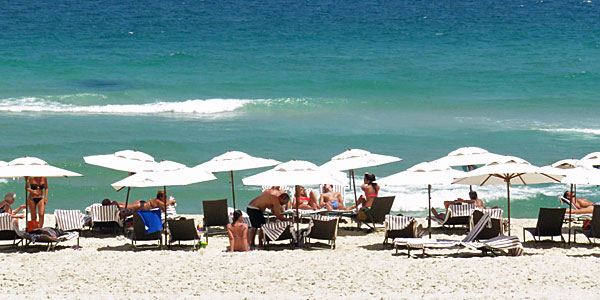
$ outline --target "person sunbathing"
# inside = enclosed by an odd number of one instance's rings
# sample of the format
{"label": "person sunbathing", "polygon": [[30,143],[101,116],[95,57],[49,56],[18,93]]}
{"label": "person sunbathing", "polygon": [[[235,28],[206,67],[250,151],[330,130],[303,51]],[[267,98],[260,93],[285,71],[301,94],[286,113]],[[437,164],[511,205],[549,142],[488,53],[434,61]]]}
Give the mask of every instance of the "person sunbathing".
{"label": "person sunbathing", "polygon": [[313,190],[308,193],[305,188],[301,186],[296,186],[294,199],[293,202],[293,208],[296,209],[315,210],[320,209],[319,204],[318,206],[317,198]]}
{"label": "person sunbathing", "polygon": [[[570,191],[568,191],[563,194],[564,198],[570,201],[575,208],[570,211],[571,214],[591,214],[593,213],[594,205],[600,205],[600,202],[592,202],[584,198],[576,198],[576,196],[573,192],[573,195]],[[569,212],[568,209],[567,212]]]}
{"label": "person sunbathing", "polygon": [[[482,200],[478,199],[478,194],[474,191],[470,191],[469,194],[470,200],[466,200],[461,198],[451,201],[444,201],[444,206],[446,210],[447,211],[448,211],[448,207],[452,204],[457,204],[462,203],[473,204],[477,207],[482,209],[485,208],[491,208],[489,207],[484,207],[483,202]],[[435,217],[443,220],[445,217],[446,213],[438,213],[432,206],[431,210],[433,214]]]}
{"label": "person sunbathing", "polygon": [[344,205],[343,197],[341,193],[333,191],[333,186],[330,184],[324,184],[322,190],[319,202],[320,206],[325,208],[328,210],[348,210]]}
{"label": "person sunbathing", "polygon": [[108,199],[104,199],[102,203],[104,205],[117,205],[118,207],[123,209],[119,214],[122,219],[133,214],[135,211],[142,210],[150,210],[156,208],[160,208],[164,212],[166,211],[166,207],[170,205],[174,205],[176,203],[175,199],[171,196],[171,200],[166,201],[166,206],[165,203],[166,195],[163,190],[158,190],[157,193],[156,198],[148,201],[143,200],[139,200],[129,204],[125,208],[125,203],[113,201],[112,202]]}
{"label": "person sunbathing", "polygon": [[242,222],[242,217],[243,215],[241,210],[235,210],[233,214],[233,219],[232,223],[227,225],[227,229],[230,243],[229,252],[238,251],[249,251],[248,238],[248,225]]}

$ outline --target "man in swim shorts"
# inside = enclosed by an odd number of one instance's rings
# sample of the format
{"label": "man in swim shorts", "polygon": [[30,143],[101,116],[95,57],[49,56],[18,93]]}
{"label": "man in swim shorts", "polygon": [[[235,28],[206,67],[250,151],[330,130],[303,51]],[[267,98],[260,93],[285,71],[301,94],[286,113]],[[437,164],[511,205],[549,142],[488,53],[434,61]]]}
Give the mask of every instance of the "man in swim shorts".
{"label": "man in swim shorts", "polygon": [[[282,221],[291,221],[291,219],[286,218],[281,215],[282,208],[281,207],[289,202],[290,198],[287,193],[283,193],[278,196],[266,193],[264,193],[254,199],[248,204],[247,213],[250,219],[251,226],[248,230],[248,240],[253,248],[255,244],[254,238],[258,229],[260,229],[262,225],[266,223],[263,212],[268,208],[269,208],[276,218]],[[262,246],[263,238],[262,231],[259,231],[259,246]]]}

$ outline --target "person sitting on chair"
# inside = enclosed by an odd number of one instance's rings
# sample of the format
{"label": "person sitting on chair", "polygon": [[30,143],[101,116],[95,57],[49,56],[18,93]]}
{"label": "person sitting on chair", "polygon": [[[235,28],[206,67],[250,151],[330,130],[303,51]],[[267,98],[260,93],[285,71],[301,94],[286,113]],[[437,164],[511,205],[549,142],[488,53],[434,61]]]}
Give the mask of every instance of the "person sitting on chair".
{"label": "person sitting on chair", "polygon": [[15,203],[14,202],[16,198],[16,194],[12,192],[7,192],[4,197],[4,201],[0,202],[0,213],[8,213],[13,219],[16,225],[17,223],[18,225],[18,218],[23,218],[25,217],[24,213],[22,214],[16,215],[20,212],[27,207],[24,205],[19,206],[16,210],[12,210],[11,205]]}
{"label": "person sitting on chair", "polygon": [[343,197],[341,193],[333,191],[333,185],[329,184],[324,184],[322,190],[320,198],[320,203],[321,207],[324,207],[329,210],[348,210],[344,205]]}

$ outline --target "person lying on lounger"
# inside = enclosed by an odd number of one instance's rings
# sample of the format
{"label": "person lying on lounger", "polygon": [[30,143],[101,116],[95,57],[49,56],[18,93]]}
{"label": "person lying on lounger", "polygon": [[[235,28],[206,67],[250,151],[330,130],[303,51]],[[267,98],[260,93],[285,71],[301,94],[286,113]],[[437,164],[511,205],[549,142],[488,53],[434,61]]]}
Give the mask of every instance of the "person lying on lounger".
{"label": "person lying on lounger", "polygon": [[232,223],[227,225],[227,229],[230,243],[229,252],[238,251],[249,251],[248,238],[248,225],[242,222],[242,217],[243,215],[241,210],[235,210],[233,214],[233,219]]}
{"label": "person lying on lounger", "polygon": [[[160,208],[164,213],[167,206],[172,205],[176,203],[175,199],[171,196],[171,200],[166,201],[166,207],[165,204],[166,195],[163,190],[158,190],[157,193],[156,198],[148,201],[139,200],[127,205],[126,209],[120,213],[120,217],[123,218],[133,214],[136,210],[150,210],[156,208]],[[104,199],[102,203],[104,205],[118,205],[119,208],[125,208],[125,203],[113,201],[112,202],[108,199]]]}
{"label": "person lying on lounger", "polygon": [[341,193],[333,191],[333,185],[329,184],[324,184],[322,190],[320,198],[320,206],[325,208],[329,210],[348,210],[344,205],[343,197]]}
{"label": "person lying on lounger", "polygon": [[593,212],[594,205],[600,205],[600,202],[592,202],[584,198],[576,198],[576,195],[571,193],[570,191],[566,191],[563,195],[564,198],[571,201],[572,204],[575,209],[572,209],[571,213],[574,214],[592,214]]}
{"label": "person lying on lounger", "polygon": [[293,208],[296,209],[312,210],[316,210],[320,208],[318,204],[317,199],[315,193],[311,190],[309,194],[303,186],[296,186],[294,199],[293,202]]}
{"label": "person lying on lounger", "polygon": [[[488,207],[484,207],[482,199],[478,199],[478,194],[474,191],[470,191],[469,194],[470,200],[465,200],[461,198],[456,199],[458,200],[450,201],[444,201],[444,206],[447,212],[449,205],[453,204],[464,203],[473,204],[479,208],[490,208]],[[438,213],[432,206],[431,210],[435,217],[441,219],[445,219],[445,213]]]}

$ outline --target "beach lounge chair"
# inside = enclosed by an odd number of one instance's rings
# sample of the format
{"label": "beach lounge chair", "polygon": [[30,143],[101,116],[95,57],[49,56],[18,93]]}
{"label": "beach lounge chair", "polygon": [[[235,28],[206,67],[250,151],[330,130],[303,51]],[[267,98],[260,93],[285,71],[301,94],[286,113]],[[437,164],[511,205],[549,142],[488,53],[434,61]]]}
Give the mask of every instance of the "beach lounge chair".
{"label": "beach lounge chair", "polygon": [[594,205],[592,218],[591,221],[589,229],[585,229],[579,228],[575,229],[574,241],[576,242],[576,237],[577,233],[581,233],[585,235],[589,242],[595,244],[595,240],[596,238],[600,238],[600,205]]}
{"label": "beach lounge chair", "polygon": [[523,251],[523,247],[516,236],[500,236],[481,242],[476,242],[475,239],[481,232],[484,227],[491,221],[491,216],[485,213],[475,225],[466,237],[462,241],[426,239],[418,238],[398,238],[394,240],[397,254],[400,247],[406,247],[408,250],[407,254],[410,256],[410,249],[422,249],[425,256],[425,249],[459,249],[468,248],[481,250],[483,254],[503,252],[515,256],[522,255]]}
{"label": "beach lounge chair", "polygon": [[201,239],[195,226],[195,223],[193,219],[182,219],[184,218],[176,220],[167,220],[170,236],[168,244],[170,247],[175,242],[181,243],[181,241],[193,241],[192,248],[197,249],[200,243]]}
{"label": "beach lounge chair", "polygon": [[503,210],[499,208],[487,209],[483,209],[477,208],[473,213],[471,217],[470,226],[470,231],[478,221],[482,218],[485,213],[489,214],[491,219],[489,223],[484,226],[481,231],[473,240],[485,240],[494,238],[504,234],[504,228],[502,216],[503,214]]}
{"label": "beach lounge chair", "polygon": [[457,225],[465,226],[469,226],[470,222],[470,218],[473,212],[477,207],[476,205],[469,203],[457,203],[449,205],[446,213],[443,219],[437,218],[434,216],[432,216],[432,220],[436,222],[443,227],[451,226],[454,227]]}
{"label": "beach lounge chair", "polygon": [[361,217],[361,211],[360,209],[358,213],[355,218],[357,225],[358,229],[361,229],[361,224],[363,223],[368,226],[371,230],[375,230],[376,228],[375,224],[383,224],[385,220],[385,215],[389,214],[395,198],[395,196],[388,196],[386,197],[376,197],[373,202],[371,208],[366,212],[362,211],[364,213],[364,217]]}
{"label": "beach lounge chair", "polygon": [[110,233],[117,234],[121,225],[122,227],[122,222],[119,216],[119,207],[116,205],[107,205],[95,204],[90,207],[90,211],[92,228],[92,232],[96,229],[103,233]]}
{"label": "beach lounge chair", "polygon": [[292,222],[286,221],[278,221],[261,225],[261,229],[264,234],[264,246],[266,250],[268,246],[271,242],[278,241],[290,241],[290,246],[293,250],[294,246],[294,233],[292,225]]}
{"label": "beach lounge chair", "polygon": [[146,213],[151,211],[138,211],[133,214],[133,232],[131,236],[132,243],[134,250],[141,246],[136,245],[141,241],[156,241],[157,245],[152,244],[148,245],[149,244],[143,245],[148,248],[154,247],[158,248],[162,246],[162,236],[163,231],[161,230],[154,232],[150,233],[146,233],[146,229],[145,224],[140,214]]}
{"label": "beach lounge chair", "polygon": [[564,208],[540,208],[536,228],[523,228],[523,241],[526,242],[526,237],[525,233],[528,232],[532,235],[535,242],[541,241],[541,237],[550,237],[553,241],[555,236],[560,236],[562,242],[566,244],[566,242],[562,235],[562,230],[563,220],[565,215],[566,209]]}
{"label": "beach lounge chair", "polygon": [[6,213],[0,213],[0,240],[5,241],[12,241],[11,246],[15,247],[17,245],[23,240],[18,236],[13,228],[13,219],[10,214]]}
{"label": "beach lounge chair", "polygon": [[[80,235],[83,230],[85,226],[85,215],[78,210],[66,210],[56,209],[54,212],[56,224],[56,228],[60,229],[64,231],[77,231]],[[79,246],[79,235],[77,241],[77,246]]]}
{"label": "beach lounge chair", "polygon": [[[49,228],[39,228],[31,232],[24,232],[19,229],[17,225],[13,223],[13,229],[16,234],[24,241],[22,246],[27,247],[33,244],[47,244],[47,251],[54,250],[59,243],[80,237],[78,232],[64,232],[60,230]],[[52,236],[47,234],[43,234],[44,231],[53,231],[57,236]]]}
{"label": "beach lounge chair", "polygon": [[394,216],[389,214],[385,216],[385,234],[383,244],[385,248],[389,239],[393,240],[396,238],[419,238],[423,235],[423,231],[418,229],[418,223],[415,218],[411,217],[403,216]]}
{"label": "beach lounge chair", "polygon": [[229,224],[229,219],[227,203],[227,199],[221,199],[217,200],[203,200],[203,225],[205,233],[206,238],[208,239],[209,227],[218,226],[222,226],[225,233],[226,231],[225,227]]}
{"label": "beach lounge chair", "polygon": [[331,217],[319,215],[313,215],[312,217],[311,224],[305,236],[305,245],[310,246],[310,239],[327,240],[332,249],[335,249],[339,219],[340,218],[335,217]]}

